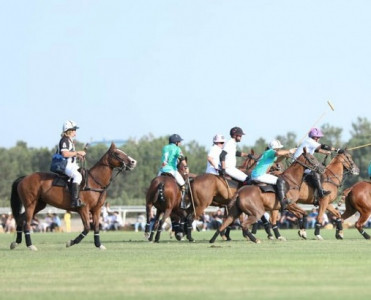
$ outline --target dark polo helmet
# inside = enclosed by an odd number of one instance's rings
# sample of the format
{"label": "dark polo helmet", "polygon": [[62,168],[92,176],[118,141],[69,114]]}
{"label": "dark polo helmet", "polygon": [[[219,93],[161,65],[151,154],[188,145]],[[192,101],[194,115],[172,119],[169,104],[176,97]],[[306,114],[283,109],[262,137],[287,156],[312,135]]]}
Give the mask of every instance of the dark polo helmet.
{"label": "dark polo helmet", "polygon": [[169,143],[174,143],[175,145],[175,143],[183,141],[183,139],[177,134],[172,134],[169,138]]}
{"label": "dark polo helmet", "polygon": [[235,135],[245,135],[245,134],[241,128],[239,127],[233,127],[230,131],[230,136],[233,137]]}

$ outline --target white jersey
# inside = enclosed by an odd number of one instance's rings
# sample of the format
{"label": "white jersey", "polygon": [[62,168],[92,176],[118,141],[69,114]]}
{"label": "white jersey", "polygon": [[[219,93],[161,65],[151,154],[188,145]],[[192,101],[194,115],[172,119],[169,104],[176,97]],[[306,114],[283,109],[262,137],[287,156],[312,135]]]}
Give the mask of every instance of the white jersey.
{"label": "white jersey", "polygon": [[208,160],[206,170],[205,172],[208,173],[212,174],[217,175],[219,174],[218,170],[220,169],[220,154],[222,150],[223,149],[214,144],[210,149],[208,155],[208,157],[212,157],[213,160],[217,168],[214,168],[214,167]]}
{"label": "white jersey", "polygon": [[303,148],[306,147],[308,153],[309,153],[313,155],[315,151],[321,144],[309,137],[305,139],[297,149],[293,156],[294,159],[297,159],[303,152]]}
{"label": "white jersey", "polygon": [[[293,156],[294,160],[296,160],[303,152],[303,148],[306,147],[308,153],[312,154],[313,155],[316,149],[322,145],[310,137],[309,137],[305,139],[297,149]],[[308,168],[304,172],[307,174],[311,172]]]}
{"label": "white jersey", "polygon": [[237,159],[236,161],[237,142],[232,138],[226,142],[223,148],[223,150],[227,153],[225,159],[225,168],[231,168],[236,167]]}

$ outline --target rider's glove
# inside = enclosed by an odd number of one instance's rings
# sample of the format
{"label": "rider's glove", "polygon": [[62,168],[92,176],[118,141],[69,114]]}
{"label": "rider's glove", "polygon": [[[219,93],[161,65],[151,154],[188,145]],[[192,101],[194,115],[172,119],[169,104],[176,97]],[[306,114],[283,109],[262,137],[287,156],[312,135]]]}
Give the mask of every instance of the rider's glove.
{"label": "rider's glove", "polygon": [[225,169],[220,169],[219,171],[219,175],[222,176],[226,175],[225,174]]}

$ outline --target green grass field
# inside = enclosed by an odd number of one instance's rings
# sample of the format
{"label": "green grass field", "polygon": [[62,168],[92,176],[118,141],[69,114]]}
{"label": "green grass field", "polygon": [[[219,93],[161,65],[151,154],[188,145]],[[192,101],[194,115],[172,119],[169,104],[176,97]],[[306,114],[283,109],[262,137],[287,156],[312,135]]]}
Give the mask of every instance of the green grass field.
{"label": "green grass field", "polygon": [[40,250],[36,252],[29,251],[24,244],[11,251],[8,246],[15,239],[14,235],[0,234],[0,258],[1,274],[0,281],[1,299],[164,299],[314,299],[371,299],[371,242],[365,240],[356,230],[348,229],[345,233],[345,240],[339,241],[334,239],[334,230],[322,230],[323,241],[313,240],[313,231],[308,231],[308,240],[300,240],[296,230],[281,230],[281,234],[289,240],[285,242],[267,240],[264,231],[259,231],[257,235],[262,241],[261,245],[242,240],[241,231],[233,231],[231,235],[233,242],[224,242],[219,238],[215,244],[208,244],[213,232],[194,232],[195,243],[170,239],[167,232],[162,233],[162,241],[158,244],[146,242],[142,233],[126,232],[101,232],[101,240],[108,250],[102,251],[95,248],[93,242],[93,234],[89,233],[83,242],[70,248],[65,248],[65,242],[75,237],[76,233],[56,233],[32,234],[33,243]]}

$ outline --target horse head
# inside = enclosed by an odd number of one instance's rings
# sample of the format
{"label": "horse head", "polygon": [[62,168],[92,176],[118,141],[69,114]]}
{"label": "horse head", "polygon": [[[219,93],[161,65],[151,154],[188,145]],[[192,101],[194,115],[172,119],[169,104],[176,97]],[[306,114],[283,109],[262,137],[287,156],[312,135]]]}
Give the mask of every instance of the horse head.
{"label": "horse head", "polygon": [[136,167],[137,161],[132,158],[129,156],[124,152],[116,147],[116,146],[112,141],[112,143],[108,151],[108,161],[109,165],[113,168],[121,168],[124,170],[132,170]]}
{"label": "horse head", "polygon": [[340,149],[342,150],[339,150],[337,155],[336,158],[340,160],[343,166],[347,171],[348,172],[353,175],[359,175],[360,170],[353,160],[351,155],[350,154],[346,149],[344,150]]}
{"label": "horse head", "polygon": [[246,173],[250,173],[251,172],[253,168],[256,164],[259,158],[255,156],[255,153],[253,149],[252,148],[250,152],[247,156],[242,165],[238,167],[238,169]]}
{"label": "horse head", "polygon": [[187,157],[184,157],[184,159],[181,159],[178,164],[177,166],[178,172],[183,176],[181,177],[186,178],[188,176],[189,172],[187,160]]}
{"label": "horse head", "polygon": [[305,147],[303,148],[303,152],[296,160],[296,161],[307,169],[319,173],[319,174],[323,174],[325,170],[325,168],[318,160],[318,159],[308,152],[307,153],[307,149]]}

